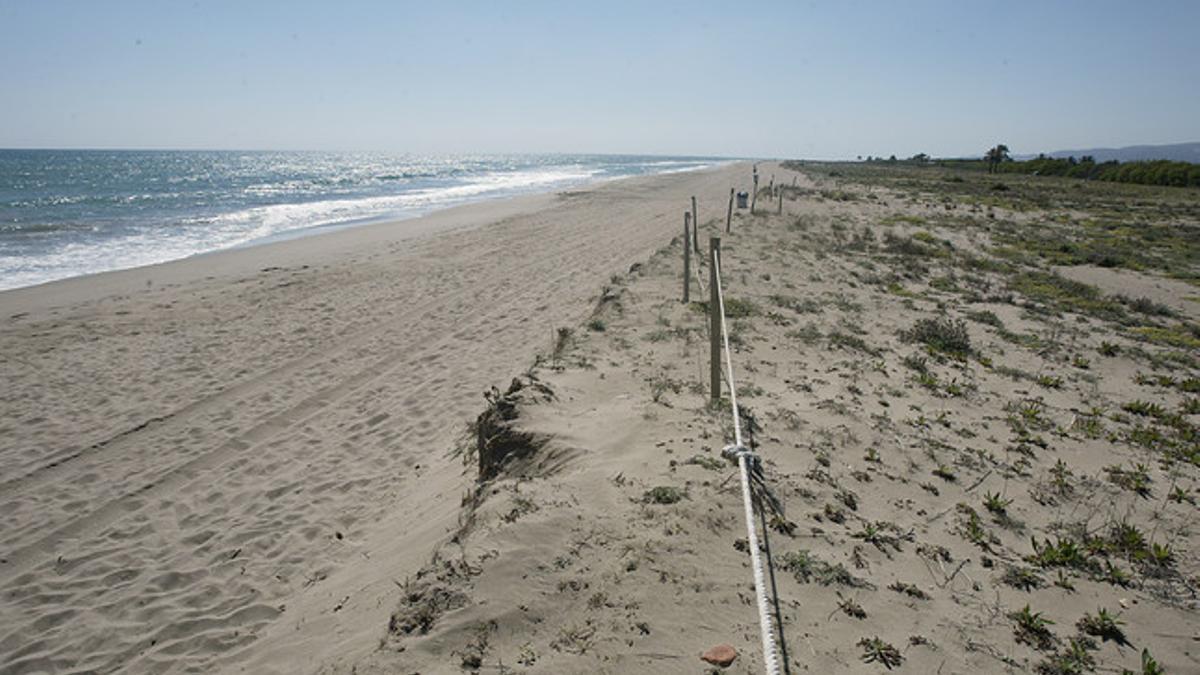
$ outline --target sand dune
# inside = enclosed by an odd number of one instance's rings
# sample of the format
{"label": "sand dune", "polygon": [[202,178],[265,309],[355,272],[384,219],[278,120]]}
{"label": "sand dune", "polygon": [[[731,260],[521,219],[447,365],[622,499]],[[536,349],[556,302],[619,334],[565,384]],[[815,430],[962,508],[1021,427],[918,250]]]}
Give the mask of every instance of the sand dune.
{"label": "sand dune", "polygon": [[[1049,265],[995,246],[1015,228],[1029,245],[1040,235],[1086,242],[1108,193],[1099,186],[1079,224],[1027,207],[1060,189],[1080,201],[1070,184],[1028,180],[1012,186],[1022,210],[974,204],[970,191],[992,192],[984,173],[949,184],[936,170],[897,170],[843,179],[847,166],[815,168],[801,176],[765,163],[762,170],[798,187],[785,193],[784,212],[738,213],[722,257],[740,399],[771,484],[787,508],[769,530],[791,673],[1113,673],[1196,672],[1200,571],[1196,549],[1197,401],[1196,298],[1185,281],[1148,273],[1143,289],[1171,289],[1181,307],[1175,315],[1138,296],[1117,297],[1049,274]],[[680,303],[681,248],[678,241],[609,286],[594,321],[580,327],[556,360],[542,362],[506,401],[516,412],[510,429],[488,428],[523,454],[465,499],[460,534],[433,559],[397,581],[406,587],[372,653],[324,661],[321,672],[713,673],[699,655],[714,645],[730,644],[740,655],[724,672],[763,673],[737,471],[719,453],[733,439],[728,404],[708,405],[708,329],[702,307]],[[1168,213],[1196,203],[1193,194],[1139,195],[1149,218],[1161,198]],[[1089,270],[1129,294],[1125,272]],[[1199,223],[1168,216],[1162,221],[1184,233]]]}

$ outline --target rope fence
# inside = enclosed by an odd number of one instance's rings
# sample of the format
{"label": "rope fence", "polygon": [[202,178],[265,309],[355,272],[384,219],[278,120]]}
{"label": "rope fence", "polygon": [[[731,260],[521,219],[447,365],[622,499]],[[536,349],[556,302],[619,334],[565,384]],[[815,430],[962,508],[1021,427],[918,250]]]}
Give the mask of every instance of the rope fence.
{"label": "rope fence", "polygon": [[[719,327],[725,359],[725,379],[729,394],[734,430],[734,444],[724,448],[723,454],[736,460],[739,468],[748,540],[760,626],[765,672],[769,675],[779,675],[781,671],[771,604],[768,598],[764,568],[754,516],[756,499],[752,484],[757,483],[760,495],[764,494],[774,502],[773,507],[778,511],[778,502],[766,487],[758,456],[743,444],[741,420],[738,405],[732,357],[730,349],[721,278],[719,238],[711,246],[711,291],[716,300],[714,316],[719,318]],[[759,506],[763,517],[763,536],[766,541],[767,527],[763,507]],[[713,381],[713,399],[719,398],[718,382]],[[783,671],[787,671],[786,652],[784,648]],[[774,575],[771,569],[772,591],[774,596]],[[775,611],[778,618],[779,609],[776,596]]]}

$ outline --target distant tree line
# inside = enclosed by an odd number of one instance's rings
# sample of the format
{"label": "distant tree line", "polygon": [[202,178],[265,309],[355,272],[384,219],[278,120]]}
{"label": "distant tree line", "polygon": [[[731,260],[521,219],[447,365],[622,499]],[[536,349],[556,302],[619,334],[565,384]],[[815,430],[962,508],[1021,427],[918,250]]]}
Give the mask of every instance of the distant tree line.
{"label": "distant tree line", "polygon": [[1133,161],[1123,163],[1116,160],[1096,162],[1093,156],[1053,158],[1042,155],[1030,160],[1013,160],[1006,145],[998,144],[987,151],[980,160],[948,159],[933,159],[924,152],[899,161],[894,154],[888,158],[868,156],[865,161],[875,163],[942,166],[948,168],[985,169],[990,173],[1010,173],[1061,176],[1087,180],[1179,187],[1200,187],[1200,164],[1165,160]]}
{"label": "distant tree line", "polygon": [[1200,164],[1165,160],[1121,162],[1115,160],[1097,163],[1092,156],[1056,158],[1040,155],[1036,158],[1025,161],[1013,161],[999,164],[997,170],[1006,173],[1021,173],[1033,175],[1050,175],[1113,182],[1182,187],[1200,187]]}

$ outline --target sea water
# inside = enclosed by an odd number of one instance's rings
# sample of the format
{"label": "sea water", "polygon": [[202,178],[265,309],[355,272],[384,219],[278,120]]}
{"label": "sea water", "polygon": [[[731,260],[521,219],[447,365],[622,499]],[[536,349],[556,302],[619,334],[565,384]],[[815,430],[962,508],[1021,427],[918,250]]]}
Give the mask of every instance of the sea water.
{"label": "sea water", "polygon": [[699,169],[722,162],[720,158],[595,155],[540,155],[420,156],[374,153],[188,151],[0,150],[0,289],[17,288],[75,276],[158,263],[213,251],[314,232],[330,227],[413,217],[461,203],[565,188],[610,178]]}

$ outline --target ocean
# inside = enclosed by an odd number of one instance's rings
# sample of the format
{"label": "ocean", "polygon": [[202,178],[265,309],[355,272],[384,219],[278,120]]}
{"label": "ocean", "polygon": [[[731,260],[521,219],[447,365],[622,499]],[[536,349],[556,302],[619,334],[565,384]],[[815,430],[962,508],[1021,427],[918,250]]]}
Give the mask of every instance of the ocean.
{"label": "ocean", "polygon": [[198,151],[0,150],[0,290],[22,287],[75,276],[158,263],[208,252],[351,225],[412,217],[467,202],[555,190],[611,178],[700,169],[727,161],[723,158],[597,155],[470,155],[421,156],[379,153]]}

